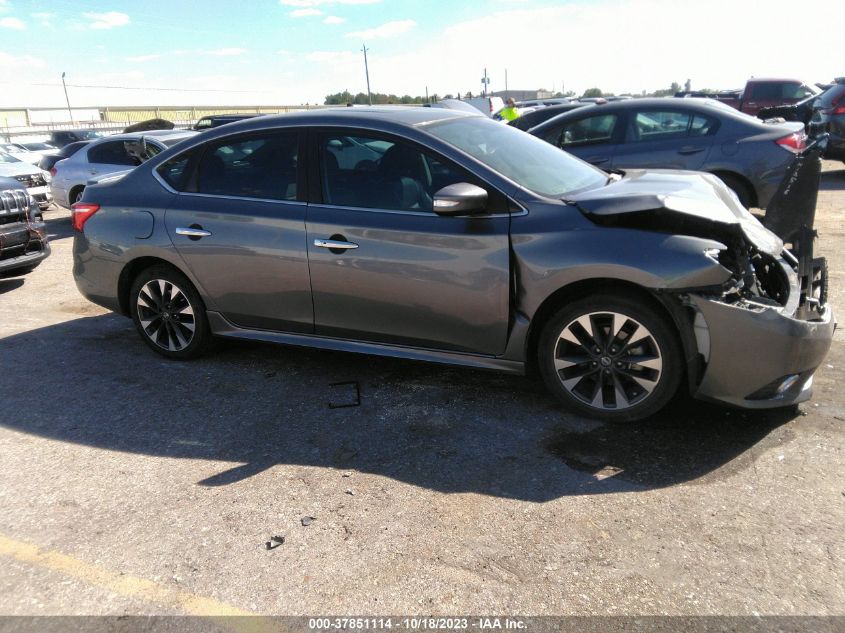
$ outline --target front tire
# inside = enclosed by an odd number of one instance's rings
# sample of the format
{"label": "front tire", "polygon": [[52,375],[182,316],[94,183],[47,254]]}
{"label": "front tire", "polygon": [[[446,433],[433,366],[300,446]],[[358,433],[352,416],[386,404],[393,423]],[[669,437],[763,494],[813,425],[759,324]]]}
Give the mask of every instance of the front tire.
{"label": "front tire", "polygon": [[189,280],[180,272],[167,266],[154,266],[143,271],[134,281],[130,289],[130,312],[135,326],[145,343],[157,353],[174,360],[186,360],[198,357],[208,350],[211,340],[210,329],[201,297]]}
{"label": "front tire", "polygon": [[676,393],[683,373],[683,360],[676,333],[665,317],[643,301],[633,297],[600,294],[573,302],[559,310],[545,325],[539,339],[538,364],[547,388],[567,407],[589,417],[615,422],[635,421],[651,416],[663,408]]}

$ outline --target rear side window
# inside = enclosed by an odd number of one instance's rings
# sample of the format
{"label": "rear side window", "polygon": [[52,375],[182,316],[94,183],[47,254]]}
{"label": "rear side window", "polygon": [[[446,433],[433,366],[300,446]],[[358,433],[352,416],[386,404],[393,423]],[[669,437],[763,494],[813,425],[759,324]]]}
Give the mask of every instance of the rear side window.
{"label": "rear side window", "polygon": [[191,150],[170,159],[157,168],[157,172],[162,179],[175,190],[180,191],[185,191],[188,187],[188,182],[193,165],[195,165],[198,154],[198,150]]}
{"label": "rear side window", "polygon": [[629,123],[626,135],[626,142],[649,142],[679,139],[691,136],[706,136],[714,133],[718,127],[718,120],[704,115],[683,111],[642,111],[635,114]]}
{"label": "rear side window", "polygon": [[87,156],[89,163],[114,165],[137,166],[140,162],[128,154],[124,145],[123,141],[115,141],[102,143],[91,147],[88,152]]}
{"label": "rear side window", "polygon": [[576,147],[594,144],[610,143],[617,120],[617,116],[612,114],[603,114],[565,123],[562,128],[557,128],[547,135],[545,140],[561,148]]}
{"label": "rear side window", "polygon": [[753,84],[748,98],[760,100],[778,100],[782,98],[783,90],[783,85],[776,83],[761,83],[759,84]]}
{"label": "rear side window", "polygon": [[196,192],[206,194],[277,200],[296,200],[297,192],[298,135],[294,132],[285,132],[241,137],[207,145],[198,167],[196,182]]}

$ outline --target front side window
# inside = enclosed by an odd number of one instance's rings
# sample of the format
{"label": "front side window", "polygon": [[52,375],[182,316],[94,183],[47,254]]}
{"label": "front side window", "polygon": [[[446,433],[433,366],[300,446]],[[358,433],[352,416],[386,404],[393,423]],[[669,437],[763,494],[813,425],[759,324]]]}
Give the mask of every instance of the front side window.
{"label": "front side window", "polygon": [[561,148],[576,147],[595,144],[607,143],[611,141],[618,116],[611,114],[605,114],[572,121],[567,123],[561,128],[555,144]]}
{"label": "front side window", "polygon": [[297,200],[298,135],[294,132],[252,135],[232,140],[220,141],[207,145],[198,167],[196,182],[197,193],[276,200]]}
{"label": "front side window", "polygon": [[325,135],[320,142],[322,194],[325,204],[350,207],[433,212],[433,196],[442,187],[459,182],[475,182],[473,178],[466,172],[408,144],[372,135]]}

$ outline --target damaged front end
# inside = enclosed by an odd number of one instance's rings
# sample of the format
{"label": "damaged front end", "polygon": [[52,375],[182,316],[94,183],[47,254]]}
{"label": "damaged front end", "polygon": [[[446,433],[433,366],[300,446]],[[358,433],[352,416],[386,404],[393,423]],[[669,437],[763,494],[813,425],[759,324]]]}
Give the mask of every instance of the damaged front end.
{"label": "damaged front end", "polygon": [[824,259],[812,257],[813,230],[805,226],[790,235],[792,249],[786,248],[783,241],[741,206],[735,196],[713,175],[678,172],[629,172],[619,185],[630,179],[628,195],[615,200],[603,197],[573,201],[590,220],[602,226],[712,239],[714,246],[704,252],[723,273],[722,283],[704,287],[654,288],[680,328],[686,352],[690,389],[696,397],[748,408],[780,407],[810,399],[813,374],[828,352],[835,327],[832,312],[827,303],[827,271]]}

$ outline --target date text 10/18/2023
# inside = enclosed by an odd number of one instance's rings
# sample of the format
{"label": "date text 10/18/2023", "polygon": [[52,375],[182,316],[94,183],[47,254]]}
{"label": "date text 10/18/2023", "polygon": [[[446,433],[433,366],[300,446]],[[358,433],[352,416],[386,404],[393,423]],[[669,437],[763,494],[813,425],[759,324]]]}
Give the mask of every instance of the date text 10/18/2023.
{"label": "date text 10/18/2023", "polygon": [[460,618],[428,617],[349,617],[309,618],[308,629],[316,631],[343,630],[389,630],[393,628],[412,631],[429,630],[526,630],[526,624],[523,620],[512,618],[490,617]]}

